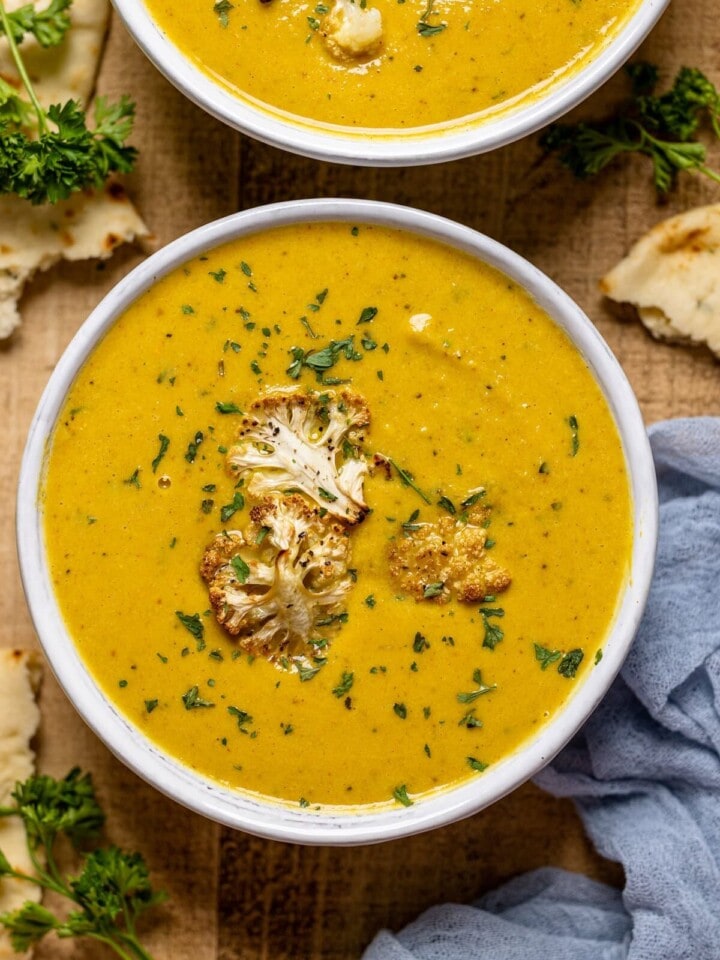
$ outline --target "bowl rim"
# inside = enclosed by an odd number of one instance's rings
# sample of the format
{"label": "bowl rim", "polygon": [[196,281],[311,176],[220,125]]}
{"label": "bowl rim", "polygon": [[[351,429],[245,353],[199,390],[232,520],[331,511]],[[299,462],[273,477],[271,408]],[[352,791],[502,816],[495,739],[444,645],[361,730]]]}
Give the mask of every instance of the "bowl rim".
{"label": "bowl rim", "polygon": [[528,103],[484,122],[453,122],[447,132],[432,132],[427,135],[409,130],[407,137],[389,137],[378,130],[375,135],[352,134],[344,128],[324,129],[307,121],[293,121],[232,94],[191,62],[160,29],[142,0],[112,0],[114,6],[134,40],[160,72],[191,101],[221,121],[261,142],[307,157],[336,163],[383,167],[424,165],[458,159],[487,152],[534,133],[571,110],[608,80],[634,52],[660,18],[671,0],[639,0],[638,9],[595,58],[565,80],[550,85],[547,95],[540,94]]}
{"label": "bowl rim", "polygon": [[[281,202],[240,212],[200,227],[165,246],[135,268],[107,293],[76,333],[59,360],[42,395],[31,424],[19,474],[16,525],[20,573],[35,630],[57,680],[86,723],[124,764],[167,796],[212,820],[265,838],[291,842],[343,846],[371,843],[419,833],[472,815],[510,792],[543,767],[570,739],[598,705],[622,665],[640,621],[651,583],[658,529],[658,495],[652,455],[639,407],[625,374],[598,331],[576,303],[547,276],[510,249],[471,228],[425,211],[375,201],[338,199]],[[592,667],[560,713],[517,750],[481,776],[443,790],[408,807],[360,812],[317,812],[301,810],[232,790],[195,772],[163,752],[107,699],[83,662],[63,621],[54,593],[45,557],[40,494],[53,431],[68,390],[83,363],[115,319],[157,280],[195,256],[221,243],[289,224],[332,221],[383,226],[409,231],[470,254],[518,282],[566,333],[585,359],[609,406],[622,441],[631,487],[633,510],[633,545],[627,582],[599,664]]]}

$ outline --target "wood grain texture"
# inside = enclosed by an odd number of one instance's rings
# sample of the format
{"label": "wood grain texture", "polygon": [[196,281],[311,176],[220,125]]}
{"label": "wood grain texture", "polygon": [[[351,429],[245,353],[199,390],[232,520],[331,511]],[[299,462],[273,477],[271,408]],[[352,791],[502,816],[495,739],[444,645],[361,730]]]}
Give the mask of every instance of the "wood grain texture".
{"label": "wood grain texture", "polygon": [[[720,414],[720,368],[707,352],[655,343],[637,323],[620,320],[598,294],[597,279],[656,221],[688,207],[720,199],[720,189],[697,178],[685,177],[666,205],[658,206],[643,158],[613,169],[595,183],[578,184],[551,161],[543,162],[534,137],[489,155],[434,167],[403,170],[360,170],[296,158],[241,137],[197,110],[157,74],[114,19],[99,82],[100,92],[116,95],[127,90],[137,99],[140,164],[127,186],[161,245],[202,223],[240,209],[282,199],[318,196],[359,196],[409,204],[458,219],[510,245],[548,273],[582,305],[619,358],[637,394],[648,423],[669,416]],[[145,852],[159,884],[172,895],[147,937],[157,960],[330,960],[356,959],[379,926],[398,928],[427,906],[447,899],[468,902],[506,878],[541,864],[561,865],[619,885],[622,871],[595,855],[570,802],[554,800],[529,784],[476,817],[433,833],[380,846],[339,850],[287,846],[217,828],[156,793],[118,763],[84,725],[48,674],[42,693],[43,720],[38,759],[43,771],[60,774],[76,763],[92,771],[109,816],[109,839]],[[13,530],[15,487],[25,435],[34,409],[51,370],[71,336],[103,294],[141,258],[139,250],[120,250],[102,270],[95,263],[59,266],[36,280],[22,302],[24,323],[12,342],[0,348],[0,403],[9,425],[6,454],[0,461],[0,645],[36,645],[18,576]],[[676,0],[639,54],[659,64],[666,80],[683,64],[700,66],[720,83],[720,33],[715,0]],[[599,116],[624,94],[620,75],[574,112],[576,117]],[[105,957],[100,949],[47,943],[38,952],[39,959]],[[720,150],[713,150],[712,161],[720,166]]]}

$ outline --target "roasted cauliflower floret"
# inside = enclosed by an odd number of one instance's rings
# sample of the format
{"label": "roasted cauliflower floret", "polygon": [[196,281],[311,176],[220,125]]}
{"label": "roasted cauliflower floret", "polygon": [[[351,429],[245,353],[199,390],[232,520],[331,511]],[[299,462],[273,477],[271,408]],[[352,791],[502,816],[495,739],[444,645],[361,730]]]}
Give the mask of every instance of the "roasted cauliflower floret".
{"label": "roasted cauliflower floret", "polygon": [[378,9],[360,5],[360,0],[335,0],[333,8],[323,21],[322,28],[322,35],[328,49],[332,55],[341,60],[348,60],[372,56],[377,52],[382,41],[383,30],[381,13]]}
{"label": "roasted cauliflower floret", "polygon": [[238,476],[253,473],[247,489],[251,496],[259,497],[292,489],[300,491],[332,515],[351,525],[361,521],[368,511],[363,492],[364,480],[368,470],[366,461],[357,457],[357,446],[363,442],[363,430],[370,422],[369,410],[363,397],[347,392],[306,393],[295,389],[278,389],[270,392],[252,404],[240,427],[237,444],[229,450],[227,461],[229,469]]}
{"label": "roasted cauliflower floret", "polygon": [[467,522],[447,516],[434,523],[419,524],[415,530],[391,544],[389,552],[390,573],[400,589],[418,600],[432,600],[437,603],[448,602],[453,596],[463,602],[479,602],[486,596],[502,592],[511,585],[510,573],[491,559],[486,548],[488,508],[475,506],[468,511]]}
{"label": "roasted cauliflower floret", "polygon": [[199,571],[209,587],[210,601],[218,621],[239,643],[246,652],[265,657],[274,663],[285,657],[291,666],[309,660],[329,639],[329,629],[339,622],[343,599],[353,583],[348,571],[349,542],[344,525],[320,515],[300,495],[266,497],[250,510],[250,525],[243,531],[232,531],[217,535],[205,552]]}

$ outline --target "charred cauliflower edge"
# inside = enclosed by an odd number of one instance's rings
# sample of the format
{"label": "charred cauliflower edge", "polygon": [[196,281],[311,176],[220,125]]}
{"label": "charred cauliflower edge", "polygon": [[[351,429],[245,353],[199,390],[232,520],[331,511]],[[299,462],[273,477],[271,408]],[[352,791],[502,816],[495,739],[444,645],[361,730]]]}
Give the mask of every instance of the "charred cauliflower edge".
{"label": "charred cauliflower edge", "polygon": [[353,583],[349,570],[350,532],[369,513],[362,489],[368,464],[357,456],[371,418],[364,398],[349,392],[306,393],[295,388],[281,388],[270,391],[252,404],[238,431],[238,443],[227,453],[227,467],[236,477],[250,476],[247,492],[258,501],[251,509],[248,528],[220,533],[206,549],[199,571],[209,587],[210,601],[218,621],[246,651],[289,669],[301,669],[327,645],[334,628],[342,621],[342,601]]}

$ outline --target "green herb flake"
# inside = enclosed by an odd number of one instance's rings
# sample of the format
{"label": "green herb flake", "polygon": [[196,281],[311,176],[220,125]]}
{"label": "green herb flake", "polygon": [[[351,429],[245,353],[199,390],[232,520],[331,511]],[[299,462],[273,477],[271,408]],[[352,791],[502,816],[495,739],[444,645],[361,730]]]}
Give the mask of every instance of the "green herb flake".
{"label": "green herb flake", "polygon": [[469,692],[462,692],[457,694],[457,702],[465,704],[472,703],[481,696],[490,693],[496,689],[496,684],[490,685],[485,684],[482,679],[481,669],[476,669],[473,673],[473,682],[477,685],[475,689]]}
{"label": "green herb flake", "polygon": [[250,572],[250,568],[240,555],[236,555],[231,559],[230,564],[237,580],[241,584],[245,584],[249,578]]}
{"label": "green herb flake", "polygon": [[421,653],[430,648],[430,645],[426,638],[419,630],[415,635],[412,646],[414,653]]}
{"label": "green herb flake", "polygon": [[500,626],[489,621],[491,617],[502,617],[505,611],[480,608],[480,613],[482,617],[484,629],[483,647],[493,650],[504,639],[504,633]]}
{"label": "green herb flake", "polygon": [[184,456],[186,461],[189,463],[193,463],[197,457],[198,449],[204,440],[204,435],[202,431],[197,431],[191,441],[189,442],[187,450]]}
{"label": "green herb flake", "polygon": [[594,665],[598,665],[602,659],[603,657],[603,653],[602,649],[598,649],[596,652],[594,659]]}
{"label": "green herb flake", "polygon": [[379,310],[375,307],[369,306],[371,307],[366,307],[362,310],[359,318],[356,325],[366,324],[372,321],[376,316]]}
{"label": "green herb flake", "polygon": [[488,764],[477,759],[471,756],[467,756],[466,760],[471,769],[476,772],[484,772],[488,768]]}
{"label": "green herb flake", "polygon": [[213,702],[206,700],[199,695],[199,687],[195,685],[189,689],[181,698],[186,710],[202,708],[211,708],[215,706]]}
{"label": "green herb flake", "polygon": [[146,712],[149,714],[153,712],[157,708],[159,701],[156,699],[144,700]]}
{"label": "green herb flake", "polygon": [[579,441],[579,428],[577,419],[575,415],[570,415],[567,419],[567,423],[570,428],[571,434],[571,456],[574,457],[578,454],[580,444]]}
{"label": "green herb flake", "polygon": [[236,719],[238,727],[241,733],[247,734],[248,732],[245,727],[253,722],[253,717],[248,713],[234,706],[228,706],[227,711],[229,715]]}
{"label": "green herb flake", "polygon": [[376,605],[376,600],[373,594],[371,594],[366,597],[364,602],[368,608],[374,608]]}
{"label": "green herb flake", "polygon": [[181,312],[185,315],[193,315],[195,312],[194,308],[188,304],[183,304],[181,307]]}
{"label": "green herb flake", "polygon": [[411,488],[421,497],[426,504],[430,505],[431,501],[429,497],[418,487],[414,480],[413,474],[409,471],[400,467],[393,459],[387,458],[387,461],[396,472],[403,485]]}
{"label": "green herb flake", "polygon": [[406,807],[413,805],[413,802],[408,795],[406,784],[402,784],[393,790],[393,798],[399,803]]}
{"label": "green herb flake", "polygon": [[533,644],[536,659],[540,664],[542,670],[544,671],[549,665],[558,661],[562,655],[560,651],[555,650],[551,650],[537,643]]}
{"label": "green herb flake", "polygon": [[219,401],[214,405],[217,412],[224,415],[233,414],[241,414],[244,412],[233,402],[223,402]]}
{"label": "green herb flake", "polygon": [[160,445],[158,453],[154,459],[153,459],[151,464],[153,473],[157,472],[157,468],[164,457],[170,444],[170,439],[166,436],[159,433],[158,438]]}
{"label": "green herb flake", "polygon": [[222,506],[220,512],[221,521],[225,523],[232,518],[235,513],[243,508],[245,504],[245,500],[244,496],[241,492],[236,490],[231,502]]}
{"label": "green herb flake", "polygon": [[138,466],[131,475],[127,478],[123,480],[123,484],[136,487],[137,489],[141,489],[141,484],[139,479],[140,469]]}
{"label": "green herb flake", "polygon": [[213,11],[217,16],[222,28],[227,28],[229,21],[229,14],[234,8],[234,4],[229,1],[231,0],[217,0],[213,7]]}
{"label": "green herb flake", "polygon": [[444,582],[434,582],[424,586],[423,591],[423,599],[432,599],[441,596],[443,593],[445,585]]}
{"label": "green herb flake", "polygon": [[191,635],[196,639],[198,652],[200,652],[205,648],[204,635],[204,626],[198,613],[191,615],[186,614],[181,611],[176,611],[176,616],[180,622]]}
{"label": "green herb flake", "polygon": [[349,692],[353,685],[354,681],[354,673],[344,671],[338,685],[332,691],[333,695],[338,699],[344,697]]}
{"label": "green herb flake", "polygon": [[221,268],[217,271],[209,271],[209,275],[217,282],[221,284],[223,283],[225,278],[227,275],[227,271]]}
{"label": "green herb flake", "polygon": [[564,677],[570,679],[575,677],[578,669],[584,657],[584,653],[580,648],[575,648],[564,655],[558,666],[558,673]]}
{"label": "green herb flake", "polygon": [[401,719],[405,720],[407,717],[407,709],[405,703],[393,703],[393,710],[397,716]]}

